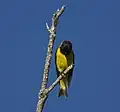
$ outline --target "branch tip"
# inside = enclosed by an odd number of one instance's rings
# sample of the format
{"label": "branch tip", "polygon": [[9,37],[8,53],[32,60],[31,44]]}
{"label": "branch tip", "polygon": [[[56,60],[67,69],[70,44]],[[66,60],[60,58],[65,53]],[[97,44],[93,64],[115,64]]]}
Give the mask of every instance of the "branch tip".
{"label": "branch tip", "polygon": [[49,29],[49,27],[47,23],[46,24],[46,28]]}
{"label": "branch tip", "polygon": [[64,4],[62,7],[62,9],[65,9],[66,8]]}

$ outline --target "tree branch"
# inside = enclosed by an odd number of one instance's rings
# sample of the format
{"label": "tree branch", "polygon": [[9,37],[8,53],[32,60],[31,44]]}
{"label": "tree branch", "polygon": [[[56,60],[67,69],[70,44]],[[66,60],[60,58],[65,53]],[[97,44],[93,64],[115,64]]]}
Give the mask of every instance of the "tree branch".
{"label": "tree branch", "polygon": [[52,90],[59,82],[64,76],[65,78],[65,76],[74,66],[74,64],[71,65],[58,77],[54,83],[53,81],[53,83],[47,90],[47,95],[51,90],[52,92]]}
{"label": "tree branch", "polygon": [[61,6],[63,7],[59,10],[59,8],[55,13],[54,15],[53,13],[52,24],[50,28],[49,27],[47,23],[46,22],[46,26],[49,33],[50,33],[48,47],[47,53],[44,69],[43,78],[40,91],[38,97],[37,107],[36,112],[42,112],[45,102],[48,96],[47,92],[46,94],[46,89],[48,81],[49,71],[51,62],[53,47],[54,42],[56,35],[56,29],[60,15],[64,12],[65,8],[65,6]]}

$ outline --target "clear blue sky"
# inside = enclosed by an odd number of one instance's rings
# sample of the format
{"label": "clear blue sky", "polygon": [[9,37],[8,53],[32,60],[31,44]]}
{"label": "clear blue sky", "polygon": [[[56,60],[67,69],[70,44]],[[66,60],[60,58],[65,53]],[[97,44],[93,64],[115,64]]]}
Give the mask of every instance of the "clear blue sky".
{"label": "clear blue sky", "polygon": [[[75,68],[72,83],[68,93],[69,96],[67,100],[63,97],[59,98],[57,97],[58,91],[58,86],[51,92],[45,106],[44,112],[111,112],[120,112],[120,45],[120,2],[116,0],[18,0],[4,0],[0,2],[0,112],[35,112],[36,109],[37,97],[40,87],[44,65],[44,62],[46,54],[46,50],[48,42],[48,33],[45,27],[45,22],[51,23],[51,18],[53,13],[59,8],[63,5],[67,6],[65,13],[61,16],[59,24],[57,28],[57,36],[55,42],[53,55],[55,53],[55,50],[62,40],[71,40],[73,44],[73,48],[75,52]],[[56,74],[54,62],[54,56],[53,56],[51,68],[49,78],[49,86],[56,78]]]}

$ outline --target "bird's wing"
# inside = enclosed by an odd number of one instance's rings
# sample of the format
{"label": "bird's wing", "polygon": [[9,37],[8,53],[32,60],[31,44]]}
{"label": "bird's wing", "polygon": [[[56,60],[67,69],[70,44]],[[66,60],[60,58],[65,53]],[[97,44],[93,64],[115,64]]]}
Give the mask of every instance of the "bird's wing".
{"label": "bird's wing", "polygon": [[[73,69],[75,68],[72,68],[68,73],[68,87],[69,87],[72,79]],[[70,58],[73,58],[71,59],[72,61],[69,65],[70,67],[70,65],[75,63],[74,60],[75,60],[74,57],[74,52],[72,51]]]}

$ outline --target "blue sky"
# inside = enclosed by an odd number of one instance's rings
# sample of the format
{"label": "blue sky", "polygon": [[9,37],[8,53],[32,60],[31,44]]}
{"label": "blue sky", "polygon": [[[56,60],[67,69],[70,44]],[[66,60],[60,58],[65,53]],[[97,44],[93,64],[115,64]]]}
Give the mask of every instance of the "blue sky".
{"label": "blue sky", "polygon": [[65,13],[61,16],[59,24],[57,28],[57,36],[55,42],[51,68],[49,76],[49,86],[56,78],[56,74],[54,62],[54,55],[56,47],[64,40],[68,40],[72,41],[75,54],[75,68],[72,83],[68,93],[69,96],[67,100],[63,97],[57,98],[58,90],[58,86],[51,92],[44,108],[44,112],[71,112],[75,111],[80,112],[120,112],[120,69],[120,8],[119,6],[120,2],[116,0],[48,0],[18,0],[20,1],[12,0],[5,0],[0,2],[0,90],[0,112],[35,112],[36,108],[37,100],[37,95],[39,91],[44,67],[44,62],[46,54],[49,33],[47,31],[45,27],[45,22],[51,23],[52,14],[59,8],[63,5],[66,5]]}

